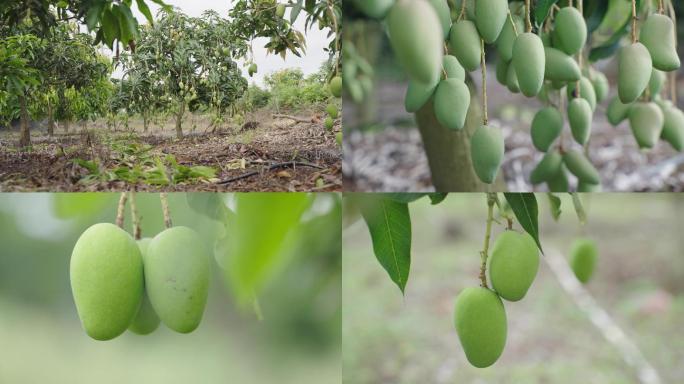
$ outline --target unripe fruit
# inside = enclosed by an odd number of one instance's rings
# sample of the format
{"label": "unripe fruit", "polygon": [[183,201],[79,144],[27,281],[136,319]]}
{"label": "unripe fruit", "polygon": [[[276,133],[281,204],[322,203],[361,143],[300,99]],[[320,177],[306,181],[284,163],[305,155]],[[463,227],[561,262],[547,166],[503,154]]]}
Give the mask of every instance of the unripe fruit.
{"label": "unripe fruit", "polygon": [[602,188],[600,184],[591,184],[580,180],[578,183],[577,188],[577,192],[586,193],[602,192]]}
{"label": "unripe fruit", "polygon": [[653,67],[663,71],[672,71],[680,68],[680,60],[676,48],[676,43],[675,27],[673,21],[667,16],[660,14],[651,14],[641,26],[640,35],[640,41],[648,50],[653,61]]}
{"label": "unripe fruit", "polygon": [[[476,0],[465,0],[466,6],[466,15],[467,19],[472,20],[476,19],[475,18],[475,4],[474,4]],[[454,0],[455,9],[460,11],[463,5],[464,0]]]}
{"label": "unripe fruit", "polygon": [[198,234],[190,228],[179,226],[167,229],[157,235],[150,244],[144,261],[146,289],[153,307],[163,323],[171,329],[181,333],[188,333],[196,329],[202,318],[207,297],[209,281],[209,255]]}
{"label": "unripe fruit", "polygon": [[616,126],[620,123],[627,118],[628,114],[631,104],[623,104],[617,95],[610,103],[607,109],[607,118],[610,123],[614,126]]}
{"label": "unripe fruit", "polygon": [[427,103],[434,93],[436,88],[439,83],[439,77],[433,82],[435,83],[425,84],[410,79],[404,101],[406,111],[410,113],[415,113]]}
{"label": "unripe fruit", "polygon": [[[129,326],[128,329],[133,332],[140,335],[145,335],[150,333],[157,329],[160,323],[160,319],[152,307],[146,292],[144,290],[142,301],[135,317]],[[137,241],[143,260],[144,260],[151,238],[144,238]]]}
{"label": "unripe fruit", "polygon": [[530,235],[508,230],[499,235],[495,243],[490,257],[489,274],[493,288],[500,297],[509,301],[519,301],[524,297],[535,278],[539,267],[539,255],[536,244]]}
{"label": "unripe fruit", "polygon": [[507,80],[509,63],[503,60],[499,59],[496,63],[496,78],[498,82],[502,85],[507,86]]}
{"label": "unripe fruit", "polygon": [[250,74],[254,74],[258,72],[258,67],[256,63],[252,63],[249,67],[249,70]]}
{"label": "unripe fruit", "polygon": [[138,311],[143,296],[143,265],[141,253],[135,241],[127,232],[112,224],[100,223],[89,227],[79,238],[74,247],[70,262],[70,281],[76,307],[84,329],[89,336],[97,340],[110,340],[120,335],[126,330]]}
{"label": "unripe fruit", "polygon": [[598,172],[588,159],[580,151],[570,150],[563,155],[563,160],[568,170],[580,180],[590,184],[600,184],[600,177]]}
{"label": "unripe fruit", "polygon": [[468,20],[462,20],[453,24],[450,34],[449,44],[451,52],[455,55],[466,71],[471,72],[479,68],[481,59],[480,38],[476,27],[474,23]]}
{"label": "unripe fruit", "polygon": [[501,300],[497,294],[487,288],[479,287],[471,287],[463,289],[456,299],[454,318],[456,331],[462,347],[469,362],[475,367],[484,368],[492,365],[501,355],[505,346],[507,334],[507,327],[505,309]]}
{"label": "unripe fruit", "polygon": [[558,137],[562,131],[563,123],[563,119],[559,111],[554,107],[545,107],[537,112],[531,124],[531,135],[533,144],[539,151],[546,152],[550,146]]}
{"label": "unripe fruit", "polygon": [[334,125],[334,120],[329,115],[325,120],[324,124],[326,129],[326,130],[330,131],[333,129]]}
{"label": "unripe fruit", "polygon": [[684,149],[684,112],[675,107],[666,107],[662,109],[664,117],[664,121],[663,130],[661,134],[661,138],[671,144],[674,149],[680,152]]}
{"label": "unripe fruit", "polygon": [[633,104],[630,108],[628,115],[632,132],[640,148],[653,148],[659,139],[663,129],[664,121],[664,115],[658,105],[652,102],[638,102]]}
{"label": "unripe fruit", "polygon": [[568,118],[573,137],[578,143],[583,145],[587,143],[591,132],[592,124],[592,112],[590,104],[585,99],[579,98],[573,98],[568,105]]}
{"label": "unripe fruit", "polygon": [[549,47],[545,47],[545,75],[546,79],[551,80],[568,82],[573,81],[578,81],[581,77],[580,69],[576,61],[572,57],[557,49]]}
{"label": "unripe fruit", "polygon": [[520,91],[518,80],[516,75],[514,66],[513,66],[511,62],[508,66],[507,71],[507,87],[511,93],[519,93]]}
{"label": "unripe fruit", "polygon": [[620,100],[626,104],[634,102],[644,91],[648,85],[651,76],[652,68],[652,61],[649,52],[643,44],[638,42],[621,48],[618,58],[618,92]]}
{"label": "unripe fruit", "polygon": [[[586,77],[582,77],[580,81],[580,97],[588,101],[592,111],[596,110],[597,100],[596,94],[594,90],[593,85],[590,80]],[[577,97],[576,92],[576,82],[570,82],[567,87],[567,93],[568,99],[571,99]]]}
{"label": "unripe fruit", "polygon": [[430,4],[423,0],[398,0],[391,9],[386,19],[391,44],[398,61],[406,71],[411,79],[428,84],[437,76],[441,68],[443,45],[444,40],[440,22],[436,12]]}
{"label": "unripe fruit", "polygon": [[514,42],[517,36],[514,27],[520,32],[524,31],[524,23],[521,17],[517,16],[511,16],[515,24],[511,23],[510,18],[507,18],[502,30],[496,42],[496,47],[501,59],[507,62],[512,60]]}
{"label": "unripe fruit", "polygon": [[447,78],[455,78],[460,80],[465,81],[465,77],[466,73],[465,70],[456,57],[452,55],[445,55],[443,59],[443,67]]}
{"label": "unripe fruit", "polygon": [[443,40],[448,38],[452,23],[451,16],[451,12],[447,2],[447,0],[428,0],[433,7],[439,19],[443,32]]}
{"label": "unripe fruit", "polygon": [[506,21],[508,10],[508,4],[507,0],[477,0],[475,3],[475,20],[477,29],[485,42],[489,44],[494,43],[497,39]]}
{"label": "unripe fruit", "polygon": [[435,115],[438,121],[447,128],[454,130],[458,130],[464,127],[468,109],[470,105],[470,93],[466,84],[461,80],[454,78],[449,78],[440,82],[434,96],[434,105]]}
{"label": "unripe fruit", "polygon": [[607,77],[601,71],[592,70],[591,77],[591,81],[593,88],[595,92],[596,100],[599,103],[606,99],[608,95],[610,86]]}
{"label": "unripe fruit", "polygon": [[515,69],[516,74],[520,90],[524,95],[529,97],[536,96],[539,92],[543,84],[545,68],[545,56],[543,43],[537,35],[532,33],[523,33],[516,38],[513,49],[513,56],[512,63]]}
{"label": "unripe fruit", "polygon": [[554,192],[569,192],[569,183],[567,175],[566,167],[562,164],[559,172],[553,176],[547,181],[547,185],[549,189],[549,191]]}
{"label": "unripe fruit", "polygon": [[333,119],[335,119],[338,117],[339,113],[339,112],[336,105],[332,104],[328,104],[330,105],[327,105],[326,110],[327,114]]}
{"label": "unripe fruit", "polygon": [[595,244],[593,240],[585,238],[581,238],[574,241],[571,251],[570,262],[571,267],[577,278],[581,283],[587,283],[593,274],[597,260],[598,252]]}
{"label": "unripe fruit", "polygon": [[555,15],[555,25],[554,34],[559,43],[557,47],[569,55],[573,55],[579,52],[585,44],[587,37],[587,26],[581,13],[575,7],[564,7]]}
{"label": "unripe fruit", "polygon": [[475,131],[471,139],[471,157],[474,169],[477,175],[483,183],[491,184],[495,180],[504,155],[504,140],[500,129],[486,125],[481,125]]}
{"label": "unripe fruit", "polygon": [[544,182],[546,182],[554,178],[554,176],[561,172],[562,161],[562,157],[559,152],[554,150],[545,154],[543,158],[533,170],[530,175],[530,182],[535,185]]}
{"label": "unripe fruit", "polygon": [[329,88],[331,92],[334,97],[340,98],[342,94],[342,86],[343,84],[342,79],[340,76],[336,76],[331,79],[331,80],[329,84]]}
{"label": "unripe fruit", "polygon": [[338,145],[338,146],[342,147],[343,139],[343,134],[340,130],[335,136],[336,140],[336,142]]}
{"label": "unripe fruit", "polygon": [[648,88],[651,95],[653,97],[659,94],[666,80],[666,76],[665,73],[656,69],[653,69],[649,82]]}
{"label": "unripe fruit", "polygon": [[355,7],[368,16],[377,19],[381,19],[385,17],[395,2],[395,0],[353,0]]}
{"label": "unripe fruit", "polygon": [[284,4],[278,4],[276,8],[276,16],[280,18],[283,18],[286,10],[286,8]]}

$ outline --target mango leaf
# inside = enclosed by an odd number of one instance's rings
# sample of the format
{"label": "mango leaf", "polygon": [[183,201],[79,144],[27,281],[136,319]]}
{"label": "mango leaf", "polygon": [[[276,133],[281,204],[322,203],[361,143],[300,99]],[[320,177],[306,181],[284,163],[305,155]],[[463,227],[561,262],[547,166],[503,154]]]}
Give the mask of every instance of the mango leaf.
{"label": "mango leaf", "polygon": [[408,204],[386,198],[365,196],[359,199],[361,213],[368,227],[372,240],[375,257],[404,294],[410,268],[411,234],[411,225]]}
{"label": "mango leaf", "polygon": [[119,193],[59,193],[53,195],[53,212],[58,218],[65,219],[69,219],[79,217],[91,217],[99,214],[103,211],[105,207],[116,204],[120,195]]}
{"label": "mango leaf", "polygon": [[549,14],[551,7],[559,1],[557,0],[538,0],[535,5],[532,13],[533,21],[537,28],[540,28],[544,23]]}
{"label": "mango leaf", "polygon": [[88,10],[85,18],[86,24],[89,30],[93,30],[97,26],[100,21],[100,16],[105,5],[105,1],[98,1],[91,6]]}
{"label": "mango leaf", "polygon": [[525,231],[529,233],[535,241],[541,252],[544,253],[539,239],[538,220],[538,206],[535,195],[532,193],[504,193],[506,200],[509,204],[518,221]]}
{"label": "mango leaf", "polygon": [[571,193],[572,198],[574,207],[579,220],[581,225],[585,224],[587,219],[586,212],[583,206],[582,202],[578,193]]}
{"label": "mango leaf", "polygon": [[592,1],[590,2],[586,2],[584,8],[584,15],[586,22],[588,34],[590,34],[598,28],[601,24],[608,10],[608,1]]}
{"label": "mango leaf", "polygon": [[413,202],[427,195],[427,193],[385,193],[381,195],[386,198],[397,202],[404,203],[408,203]]}
{"label": "mango leaf", "polygon": [[552,193],[547,193],[547,195],[550,207],[551,213],[552,216],[555,221],[558,221],[562,211],[561,210],[561,199],[557,196]]}
{"label": "mango leaf", "polygon": [[431,193],[427,196],[429,196],[432,205],[436,205],[442,202],[447,197],[448,193]]}
{"label": "mango leaf", "polygon": [[136,3],[139,11],[145,16],[151,26],[152,24],[153,26],[154,22],[149,6],[145,3],[145,0],[136,0]]}
{"label": "mango leaf", "polygon": [[[631,17],[626,17],[622,25],[615,29],[615,31],[609,39],[608,39],[599,46],[591,49],[589,55],[589,61],[594,62],[614,55],[616,51],[620,48],[622,38],[631,30]],[[636,6],[639,10],[643,2],[640,0],[636,0]],[[608,10],[604,17],[608,17]]]}

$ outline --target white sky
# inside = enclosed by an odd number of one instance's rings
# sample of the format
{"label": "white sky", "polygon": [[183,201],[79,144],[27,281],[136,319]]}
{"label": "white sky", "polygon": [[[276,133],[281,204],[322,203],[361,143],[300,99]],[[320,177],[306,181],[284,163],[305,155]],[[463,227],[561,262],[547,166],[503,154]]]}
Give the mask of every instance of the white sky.
{"label": "white sky", "polygon": [[[268,38],[258,38],[254,40],[253,45],[254,60],[258,67],[258,73],[251,78],[247,75],[246,68],[242,68],[243,61],[238,61],[245,77],[249,82],[264,86],[264,76],[284,68],[300,68],[307,75],[314,73],[318,70],[323,62],[327,60],[328,54],[323,50],[327,45],[326,30],[320,31],[316,25],[308,31],[304,31],[304,12],[302,12],[294,26],[298,30],[305,34],[307,45],[306,53],[300,58],[288,52],[285,61],[278,55],[267,55],[263,46],[268,42]],[[204,11],[212,9],[218,12],[221,17],[227,17],[229,11],[232,7],[232,0],[165,0],[166,3],[178,8],[184,13],[194,17],[199,17]],[[144,16],[138,12],[137,7],[133,6],[134,15],[142,25],[147,23]],[[150,1],[146,2],[150,7],[154,17],[160,7]],[[113,76],[120,77],[121,73],[117,69]],[[285,17],[289,17],[290,8],[288,8]]]}

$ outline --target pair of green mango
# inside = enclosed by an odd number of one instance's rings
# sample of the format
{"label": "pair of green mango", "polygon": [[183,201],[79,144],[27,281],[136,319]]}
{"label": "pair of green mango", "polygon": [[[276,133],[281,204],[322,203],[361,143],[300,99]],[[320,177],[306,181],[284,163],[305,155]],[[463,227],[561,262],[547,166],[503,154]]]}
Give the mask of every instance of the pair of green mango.
{"label": "pair of green mango", "polygon": [[[592,190],[595,190],[600,184],[600,174],[583,153],[575,150],[570,150],[562,154],[557,150],[553,150],[546,153],[530,174],[530,180],[532,184],[539,184],[545,182],[553,184],[559,174],[565,174],[565,168],[576,176],[581,186],[577,189],[580,190],[593,186]],[[567,191],[567,180],[565,186],[561,191]]]}
{"label": "pair of green mango", "polygon": [[140,334],[150,333],[158,327],[160,320],[168,327],[180,333],[187,333],[196,329],[202,318],[207,297],[209,280],[209,256],[198,234],[190,228],[180,226],[167,229],[151,239],[143,239],[137,242],[124,230],[110,223],[100,223],[92,226],[83,233],[75,244],[70,263],[70,279],[73,296],[82,325],[88,335],[97,340],[110,340],[120,335],[127,329]]}

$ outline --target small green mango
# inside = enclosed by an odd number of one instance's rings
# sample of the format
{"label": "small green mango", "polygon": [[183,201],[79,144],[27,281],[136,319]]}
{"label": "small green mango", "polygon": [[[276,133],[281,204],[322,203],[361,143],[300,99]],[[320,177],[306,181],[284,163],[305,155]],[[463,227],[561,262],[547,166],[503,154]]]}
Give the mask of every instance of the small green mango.
{"label": "small green mango", "polygon": [[423,107],[430,99],[434,93],[439,83],[439,78],[437,77],[433,83],[426,84],[412,80],[409,80],[407,91],[405,97],[405,108],[407,112],[414,113]]}
{"label": "small green mango", "polygon": [[392,48],[398,61],[408,74],[410,78],[423,83],[430,83],[439,73],[441,69],[444,37],[440,21],[433,7],[425,0],[397,0],[396,4],[392,7],[386,19],[387,28]]}
{"label": "small green mango", "polygon": [[461,80],[454,78],[448,78],[440,82],[435,92],[434,103],[435,116],[440,123],[446,127],[453,130],[459,130],[464,127],[467,114],[470,103],[470,93],[466,84]]}
{"label": "small green mango", "polygon": [[542,159],[533,170],[530,175],[530,182],[535,185],[552,180],[561,170],[563,159],[559,152],[554,150],[545,154]]}
{"label": "small green mango", "polygon": [[528,97],[532,97],[537,95],[541,89],[544,80],[545,64],[545,56],[543,43],[537,34],[530,33],[523,33],[516,38],[513,49],[513,57],[512,62],[521,92]]}
{"label": "small green mango", "polygon": [[511,93],[519,93],[520,89],[518,79],[515,70],[514,65],[513,67],[512,63],[508,65],[507,72],[507,87]]}
{"label": "small green mango", "polygon": [[628,117],[628,113],[631,106],[631,104],[623,104],[617,95],[611,101],[607,109],[607,118],[610,123],[614,126],[616,126],[626,119]]}
{"label": "small green mango", "polygon": [[286,8],[284,4],[278,4],[276,8],[276,16],[279,18],[283,18],[285,14]]}
{"label": "small green mango", "polygon": [[501,355],[505,346],[507,334],[507,323],[505,309],[501,300],[497,294],[487,288],[479,287],[465,288],[456,298],[454,315],[455,328],[467,359],[474,367],[483,368],[490,366],[496,362]]}
{"label": "small green mango", "polygon": [[650,54],[643,44],[638,42],[621,48],[618,57],[618,92],[620,100],[626,104],[634,102],[644,91],[648,85],[652,71],[652,62]]}
{"label": "small green mango", "polygon": [[664,117],[663,113],[658,105],[652,102],[636,102],[630,108],[628,114],[631,130],[640,148],[653,148],[660,137],[663,130],[664,122]]}
{"label": "small green mango", "polygon": [[329,88],[333,96],[339,98],[342,96],[342,87],[343,83],[342,81],[342,77],[338,76],[334,76],[331,80],[329,84]]}
{"label": "small green mango", "polygon": [[653,97],[660,94],[662,88],[666,80],[666,74],[663,72],[656,69],[653,69],[649,83],[648,87],[651,95]]}
{"label": "small green mango", "polygon": [[475,131],[471,139],[471,158],[475,172],[482,182],[489,184],[493,183],[496,178],[499,169],[504,155],[504,140],[500,129],[486,125],[481,125]]}
{"label": "small green mango", "polygon": [[378,19],[383,19],[388,13],[391,8],[394,4],[396,0],[352,0],[355,7],[366,15],[371,18]]}
{"label": "small green mango", "polygon": [[677,108],[672,106],[663,108],[662,109],[664,117],[664,123],[661,138],[670,144],[676,151],[681,152],[684,148],[684,112]]}
{"label": "small green mango", "polygon": [[608,95],[610,87],[609,81],[606,76],[602,72],[592,69],[590,78],[593,88],[595,92],[596,100],[599,103],[606,99]]}
{"label": "small green mango", "polygon": [[547,185],[550,192],[569,192],[569,183],[567,175],[567,170],[565,166],[561,164],[560,171],[553,176],[547,180]]}
{"label": "small green mango", "polygon": [[592,122],[592,110],[588,101],[582,98],[573,98],[568,105],[568,118],[573,137],[579,144],[583,145],[587,143],[591,134]]}
{"label": "small green mango", "polygon": [[[474,4],[476,0],[465,0],[466,6],[466,18],[469,20],[474,20],[475,18],[475,4]],[[460,11],[463,5],[463,1],[461,0],[454,0],[454,5],[453,9]]]}
{"label": "small green mango", "polygon": [[475,3],[475,23],[482,38],[486,43],[491,44],[497,40],[506,21],[508,10],[508,0],[477,0]]}
{"label": "small green mango", "polygon": [[329,116],[325,119],[324,124],[326,130],[330,131],[333,129],[334,125],[334,121],[332,117]]}
{"label": "small green mango", "polygon": [[[592,82],[586,77],[582,77],[580,81],[580,94],[579,96],[588,101],[592,111],[596,109],[597,102],[597,98]],[[567,86],[567,95],[568,99],[571,99],[577,97],[576,92],[576,82],[570,82]]]}
{"label": "small green mango", "polygon": [[653,67],[660,70],[669,72],[677,69],[681,66],[676,47],[677,43],[674,23],[668,16],[660,14],[651,14],[641,26],[640,33],[640,41],[648,50],[653,61]]}
{"label": "small green mango", "polygon": [[329,116],[333,119],[335,119],[338,117],[339,113],[337,106],[333,104],[328,104],[326,108],[326,111]]}
{"label": "small green mango", "polygon": [[573,55],[579,52],[584,45],[587,39],[587,27],[584,19],[579,10],[573,7],[564,7],[555,15],[555,25],[554,34],[560,43],[555,47],[562,50],[569,55]]}
{"label": "small green mango", "polygon": [[539,254],[536,243],[529,234],[508,230],[499,235],[495,243],[490,257],[489,274],[493,289],[500,297],[509,301],[519,301],[525,296],[536,276],[539,266]]}
{"label": "small green mango", "polygon": [[474,23],[468,20],[462,20],[453,24],[451,29],[449,42],[450,50],[455,55],[466,71],[470,72],[479,68],[481,59],[480,38],[476,27]]}
{"label": "small green mango", "polygon": [[593,274],[596,265],[598,254],[595,242],[593,240],[585,238],[578,238],[572,245],[570,257],[570,264],[573,271],[578,280],[583,283],[587,283]]}
{"label": "small green mango", "polygon": [[[502,30],[496,42],[497,51],[499,54],[499,59],[503,59],[506,63],[512,60],[514,42],[517,36],[515,32],[516,30],[521,34],[524,30],[524,22],[521,16],[512,16],[512,18],[507,18]],[[513,23],[511,23],[511,19],[513,19]]]}
{"label": "small green mango", "polygon": [[446,78],[455,78],[460,80],[465,81],[465,77],[466,73],[465,70],[456,57],[452,55],[445,55],[443,59],[443,67],[446,74]]}
{"label": "small green mango", "polygon": [[207,298],[210,272],[210,258],[207,250],[199,236],[195,231],[187,227],[177,226],[165,230],[155,236],[149,245],[144,261],[146,289],[153,307],[163,323],[172,330],[182,333],[189,333],[196,329],[202,318]]}
{"label": "small green mango", "polygon": [[577,188],[577,192],[586,193],[602,192],[602,188],[600,184],[591,184],[580,180],[578,183]]}
{"label": "small green mango", "polygon": [[443,39],[447,39],[452,25],[451,12],[447,2],[447,0],[428,0],[433,7],[439,19],[442,28],[443,34]]}
{"label": "small green mango", "polygon": [[[157,329],[160,323],[160,319],[152,307],[152,306],[146,291],[144,291],[142,301],[135,317],[131,323],[128,329],[134,333],[141,335],[147,335]],[[144,261],[151,238],[144,238],[137,241],[143,260]]]}
{"label": "small green mango", "polygon": [[576,61],[570,56],[569,56],[562,51],[551,47],[545,47],[545,77],[547,80],[551,80],[567,82],[580,80],[581,76],[581,71]]}
{"label": "small green mango", "polygon": [[100,223],[87,228],[76,242],[70,260],[70,280],[72,291],[79,316],[84,329],[89,336],[97,340],[110,340],[122,334],[128,327],[136,315],[143,296],[143,263],[140,250],[134,239],[124,230],[110,223]]}
{"label": "small green mango", "polygon": [[545,107],[538,111],[532,120],[531,129],[531,135],[533,144],[539,151],[546,152],[550,146],[559,136],[563,127],[563,119],[561,113],[554,107]]}
{"label": "small green mango", "polygon": [[568,170],[580,180],[590,184],[600,184],[600,176],[597,170],[585,156],[581,152],[574,150],[569,150],[563,156],[563,161]]}
{"label": "small green mango", "polygon": [[498,59],[496,63],[496,78],[498,82],[502,85],[507,86],[507,79],[508,73],[509,63],[503,60],[499,59]]}

